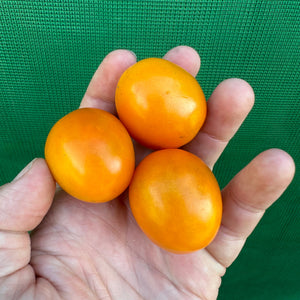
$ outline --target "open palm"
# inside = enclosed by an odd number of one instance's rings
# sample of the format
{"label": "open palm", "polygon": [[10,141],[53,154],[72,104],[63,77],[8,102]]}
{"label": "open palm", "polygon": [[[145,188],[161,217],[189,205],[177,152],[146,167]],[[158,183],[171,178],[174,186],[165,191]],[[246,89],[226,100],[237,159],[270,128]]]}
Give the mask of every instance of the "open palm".
{"label": "open palm", "polygon": [[[222,192],[224,209],[221,227],[214,241],[205,249],[189,254],[181,255],[169,253],[150,242],[137,225],[131,213],[125,193],[119,198],[107,203],[95,204],[82,202],[55,188],[55,183],[44,160],[37,159],[12,182],[1,187],[0,194],[0,299],[121,299],[216,299],[221,281],[226,269],[235,259],[244,245],[246,239],[259,221],[265,210],[279,197],[289,184],[294,174],[294,164],[292,158],[280,149],[270,149],[260,154],[241,171],[232,180]],[[224,81],[215,89],[208,102],[208,115],[205,124],[194,140],[183,148],[201,157],[212,168],[218,158],[253,106],[254,96],[252,89],[246,82],[240,79],[229,79]],[[93,77],[80,106],[83,107],[96,107],[115,113],[114,100],[114,92],[118,79],[125,69],[135,63],[136,57],[128,50],[117,50],[110,53],[103,61]],[[199,70],[200,64],[199,56],[192,48],[181,46],[170,50],[164,58],[176,63],[195,76]],[[151,151],[136,144],[137,162]],[[29,229],[34,231],[28,236]]]}

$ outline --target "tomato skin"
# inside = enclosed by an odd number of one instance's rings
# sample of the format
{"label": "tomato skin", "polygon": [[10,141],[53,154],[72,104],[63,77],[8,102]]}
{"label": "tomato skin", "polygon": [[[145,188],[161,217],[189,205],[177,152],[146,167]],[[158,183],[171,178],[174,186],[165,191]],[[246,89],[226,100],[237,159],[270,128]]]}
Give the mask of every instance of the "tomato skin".
{"label": "tomato skin", "polygon": [[166,60],[158,58],[148,58],[138,62],[126,70],[122,75],[118,83],[115,96],[116,106],[119,118],[125,126],[133,138],[145,146],[153,149],[176,148],[180,147],[193,139],[203,124],[205,119],[207,110],[205,97],[201,88],[196,79],[186,71],[178,66]]}
{"label": "tomato skin", "polygon": [[137,167],[129,188],[129,199],[132,212],[138,224],[146,235],[156,244],[170,252],[181,253],[186,253],[198,250],[207,246],[214,238],[219,228],[222,215],[222,202],[220,189],[216,179],[211,171],[200,158],[190,153],[180,149],[167,149],[154,152],[147,156]]}
{"label": "tomato skin", "polygon": [[45,146],[45,159],[57,183],[69,194],[81,200],[89,202],[105,202],[113,199],[122,193],[128,186],[132,177],[135,165],[135,159],[132,141],[127,131],[118,119],[111,114],[102,110],[94,108],[83,108],[74,111],[61,118],[52,128],[47,138]]}

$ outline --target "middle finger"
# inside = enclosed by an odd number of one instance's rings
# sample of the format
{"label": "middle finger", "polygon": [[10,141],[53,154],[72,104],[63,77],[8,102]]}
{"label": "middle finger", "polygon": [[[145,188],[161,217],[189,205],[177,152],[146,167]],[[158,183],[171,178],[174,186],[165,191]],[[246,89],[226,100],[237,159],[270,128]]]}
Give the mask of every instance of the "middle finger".
{"label": "middle finger", "polygon": [[211,169],[223,151],[230,140],[234,135],[243,122],[253,106],[254,102],[254,92],[250,85],[242,79],[233,78],[225,80],[219,84],[212,94],[207,103],[208,107],[206,120],[203,126],[195,138],[189,143],[182,148],[193,153],[200,157]]}

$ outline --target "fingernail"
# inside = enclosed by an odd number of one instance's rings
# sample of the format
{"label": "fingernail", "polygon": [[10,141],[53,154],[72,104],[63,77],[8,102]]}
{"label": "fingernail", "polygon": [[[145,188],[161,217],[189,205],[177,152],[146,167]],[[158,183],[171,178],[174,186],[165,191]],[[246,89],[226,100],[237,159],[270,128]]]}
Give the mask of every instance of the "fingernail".
{"label": "fingernail", "polygon": [[36,159],[36,158],[34,159],[26,166],[21,171],[13,180],[13,182],[19,179],[28,172],[31,168],[33,164]]}
{"label": "fingernail", "polygon": [[132,54],[135,58],[137,61],[137,56],[135,52],[129,49],[125,49]]}

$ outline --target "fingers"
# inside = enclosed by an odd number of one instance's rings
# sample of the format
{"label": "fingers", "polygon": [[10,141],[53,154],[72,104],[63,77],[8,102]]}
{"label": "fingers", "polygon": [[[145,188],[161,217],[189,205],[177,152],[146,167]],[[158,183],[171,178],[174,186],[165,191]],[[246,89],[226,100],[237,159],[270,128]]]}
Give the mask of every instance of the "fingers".
{"label": "fingers", "polygon": [[221,263],[226,267],[232,263],[238,255],[242,248],[247,238],[258,223],[267,208],[278,199],[290,183],[295,173],[295,166],[292,158],[284,151],[277,149],[271,149],[260,154],[247,166],[235,176],[222,192],[223,200],[223,214],[221,227],[215,239],[206,249]]}
{"label": "fingers", "polygon": [[[125,70],[136,62],[136,57],[131,51],[125,50],[115,50],[107,55],[102,62],[95,73],[88,87],[80,105],[81,108],[86,107],[93,107],[102,109],[114,114],[116,114],[114,99],[115,95],[115,90],[119,79]],[[195,76],[198,73],[200,65],[200,59],[198,54],[193,48],[186,46],[180,46],[174,48],[167,52],[164,58],[182,67]],[[136,144],[135,146],[137,159],[137,163],[151,151],[140,145]]]}
{"label": "fingers", "polygon": [[179,46],[174,48],[167,52],[163,58],[172,62],[178,65],[194,76],[196,76],[199,71],[201,62],[198,53],[193,48],[186,46]]}
{"label": "fingers", "polygon": [[45,162],[43,159],[35,159],[30,168],[25,169],[14,181],[5,185],[0,188],[0,230],[22,232],[30,231],[40,223],[51,205],[55,190],[55,183]]}
{"label": "fingers", "polygon": [[[114,114],[116,113],[114,99],[116,86],[120,77],[125,70],[136,62],[136,56],[130,51],[121,49],[113,51],[106,56],[96,71],[88,87],[80,105],[80,107],[93,107],[102,109]],[[198,72],[200,67],[200,59],[198,54],[193,48],[186,46],[179,46],[172,49],[166,54],[164,58],[177,64],[195,76]]]}
{"label": "fingers", "polygon": [[[208,111],[205,123],[201,130],[193,141],[183,147],[184,149],[200,156],[211,169],[230,140],[234,135],[250,111],[254,103],[254,93],[250,85],[242,79],[228,79],[219,84],[211,96],[208,102]],[[186,46],[178,46],[167,52],[164,58],[180,66],[193,75],[196,76],[200,68],[200,58],[198,54],[193,48]]]}
{"label": "fingers", "polygon": [[183,148],[197,155],[204,160],[207,165],[212,168],[231,138],[232,138],[250,111],[254,103],[254,93],[250,85],[242,79],[227,79],[218,85],[208,101],[208,108],[206,121],[197,136],[188,144]]}
{"label": "fingers", "polygon": [[115,108],[114,99],[116,86],[119,79],[122,74],[125,70],[136,62],[136,58],[134,54],[130,51],[126,50],[115,50],[107,55],[102,62],[95,73],[88,87],[81,103],[79,107],[92,107],[102,109],[115,114]]}
{"label": "fingers", "polygon": [[[254,100],[254,94],[252,89],[249,84],[240,79],[229,79],[224,81],[215,89],[208,102],[208,112],[205,124],[194,140],[185,146],[184,149],[193,153],[200,157],[212,168],[214,164],[228,143],[242,123],[253,106]],[[96,107],[115,114],[114,96],[117,83],[120,77],[125,70],[136,62],[136,58],[134,54],[127,50],[115,50],[107,55],[102,62],[93,77],[82,101],[80,107]],[[193,48],[186,46],[179,46],[172,49],[165,54],[164,58],[180,66],[196,77],[200,67],[200,58],[197,52]],[[143,148],[142,154],[146,153]]]}

